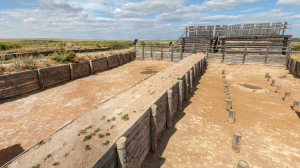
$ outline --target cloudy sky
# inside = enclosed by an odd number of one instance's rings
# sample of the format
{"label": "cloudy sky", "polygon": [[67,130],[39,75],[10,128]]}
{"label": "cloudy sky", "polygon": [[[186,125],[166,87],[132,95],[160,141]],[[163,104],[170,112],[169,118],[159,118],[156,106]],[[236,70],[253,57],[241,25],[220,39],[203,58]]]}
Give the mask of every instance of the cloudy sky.
{"label": "cloudy sky", "polygon": [[263,23],[282,22],[287,21],[292,24],[292,29],[287,31],[287,34],[291,34],[300,39],[300,0],[199,0],[145,0],[141,1],[137,0],[46,0],[1,0],[0,13],[0,38],[63,38],[86,39],[109,39],[107,40],[126,39],[131,40],[136,38],[141,39],[177,39],[183,33],[183,29],[187,26],[214,25],[256,23]]}

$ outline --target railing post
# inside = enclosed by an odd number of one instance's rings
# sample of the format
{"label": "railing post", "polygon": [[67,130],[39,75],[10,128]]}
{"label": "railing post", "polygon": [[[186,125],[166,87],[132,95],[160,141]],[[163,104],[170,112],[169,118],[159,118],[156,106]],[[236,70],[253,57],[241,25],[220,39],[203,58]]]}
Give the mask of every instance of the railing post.
{"label": "railing post", "polygon": [[206,47],[206,55],[208,59],[208,44]]}
{"label": "railing post", "polygon": [[151,131],[150,135],[151,139],[150,141],[151,143],[151,149],[152,153],[156,153],[157,151],[157,117],[156,119],[157,113],[157,105],[153,104],[151,107],[151,111],[152,110],[150,119]]}
{"label": "railing post", "polygon": [[126,137],[123,137],[119,138],[116,142],[117,149],[118,155],[118,167],[125,168],[127,167],[127,162],[126,147]]}
{"label": "railing post", "polygon": [[226,46],[224,44],[223,49],[222,62],[224,65],[225,55],[225,50]]}
{"label": "railing post", "polygon": [[187,36],[188,28],[186,26],[186,38]]}
{"label": "railing post", "polygon": [[185,73],[185,85],[184,98],[186,101],[188,98],[189,84],[189,72]]}
{"label": "railing post", "polygon": [[163,60],[163,45],[161,45],[161,60]]}
{"label": "railing post", "polygon": [[180,111],[182,111],[182,105],[184,97],[184,92],[183,81],[181,80],[178,81],[179,87],[179,94],[178,109]]}
{"label": "railing post", "polygon": [[153,59],[153,54],[152,43],[151,46],[151,59]]}
{"label": "railing post", "polygon": [[142,45],[142,58],[144,61],[144,45]]}
{"label": "railing post", "polygon": [[173,59],[173,45],[171,45],[171,62]]}
{"label": "railing post", "polygon": [[135,56],[134,59],[136,56],[136,49],[137,45],[136,43],[134,47]]}
{"label": "railing post", "polygon": [[267,49],[265,59],[264,65],[268,64],[267,63],[268,56],[269,50],[269,46],[268,44]]}
{"label": "railing post", "polygon": [[194,74],[193,76],[193,70],[190,70],[190,75],[189,73],[190,77],[189,80],[190,78],[189,87],[189,93],[192,93],[193,91],[193,85],[194,81],[193,78]]}
{"label": "railing post", "polygon": [[246,57],[247,51],[247,45],[245,45],[245,49],[243,59],[243,63],[242,64],[244,65]]}

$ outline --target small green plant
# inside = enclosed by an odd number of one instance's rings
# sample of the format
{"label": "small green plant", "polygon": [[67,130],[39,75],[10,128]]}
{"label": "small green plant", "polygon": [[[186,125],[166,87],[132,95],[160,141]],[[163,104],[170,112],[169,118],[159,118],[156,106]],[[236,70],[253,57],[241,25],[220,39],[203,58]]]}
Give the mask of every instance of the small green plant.
{"label": "small green plant", "polygon": [[52,65],[47,61],[43,64],[47,67],[50,67]]}
{"label": "small green plant", "polygon": [[116,118],[114,117],[110,120],[115,121]]}
{"label": "small green plant", "polygon": [[98,109],[98,107],[93,107],[96,109]]}
{"label": "small green plant", "polygon": [[110,133],[108,132],[107,131],[106,136],[110,136]]}
{"label": "small green plant", "polygon": [[101,54],[102,57],[105,57],[104,54]]}
{"label": "small green plant", "polygon": [[107,122],[110,123],[111,119],[108,119]]}
{"label": "small green plant", "polygon": [[67,157],[69,154],[70,153],[65,153],[64,157]]}
{"label": "small green plant", "polygon": [[135,113],[136,113],[136,111],[132,111]]}
{"label": "small green plant", "polygon": [[180,80],[180,78],[177,78],[177,80]]}
{"label": "small green plant", "polygon": [[113,125],[109,128],[112,129],[116,126],[114,125]]}
{"label": "small green plant", "polygon": [[194,50],[191,52],[195,54],[198,52]]}
{"label": "small green plant", "polygon": [[103,142],[103,146],[108,146],[108,145],[110,141],[107,140],[104,144]]}
{"label": "small green plant", "polygon": [[[32,166],[32,168],[40,168],[40,164],[35,165],[37,166]],[[7,166],[2,167],[5,168],[7,168]]]}
{"label": "small green plant", "polygon": [[107,116],[103,116],[101,120],[105,120],[105,117]]}
{"label": "small green plant", "polygon": [[38,145],[42,145],[46,143],[42,140],[42,142],[41,140],[38,144],[37,142]]}
{"label": "small green plant", "polygon": [[128,114],[126,114],[120,118],[123,120],[128,120]]}
{"label": "small green plant", "polygon": [[99,134],[99,138],[103,138],[105,136],[103,134]]}
{"label": "small green plant", "polygon": [[93,132],[96,133],[100,131],[100,128],[98,128]]}
{"label": "small green plant", "polygon": [[92,134],[91,134],[87,136],[85,136],[83,141],[86,141],[92,138]]}
{"label": "small green plant", "polygon": [[60,164],[59,162],[56,162],[52,165],[55,166],[56,166]]}
{"label": "small green plant", "polygon": [[52,58],[50,59],[57,61],[57,62],[61,62],[65,63],[70,62],[76,57],[76,53],[72,51],[66,52],[68,51],[57,51],[59,52],[54,52]]}
{"label": "small green plant", "polygon": [[85,150],[90,150],[91,149],[89,145],[86,145],[85,148]]}

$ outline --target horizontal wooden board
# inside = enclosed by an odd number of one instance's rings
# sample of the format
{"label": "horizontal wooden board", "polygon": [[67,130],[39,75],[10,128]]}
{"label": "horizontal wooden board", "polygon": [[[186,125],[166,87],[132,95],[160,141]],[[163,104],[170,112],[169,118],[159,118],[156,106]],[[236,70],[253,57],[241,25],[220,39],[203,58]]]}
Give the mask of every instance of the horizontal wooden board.
{"label": "horizontal wooden board", "polygon": [[63,65],[61,66],[52,67],[41,69],[40,72],[41,70],[41,74],[43,81],[44,88],[45,87],[52,86],[52,85],[60,83],[64,81],[70,80],[71,79],[70,72],[70,65]]}
{"label": "horizontal wooden board", "polygon": [[84,63],[80,63],[72,64],[73,70],[73,75],[74,75],[73,77],[74,79],[77,78],[89,75],[91,73],[90,64],[89,62],[82,62]]}

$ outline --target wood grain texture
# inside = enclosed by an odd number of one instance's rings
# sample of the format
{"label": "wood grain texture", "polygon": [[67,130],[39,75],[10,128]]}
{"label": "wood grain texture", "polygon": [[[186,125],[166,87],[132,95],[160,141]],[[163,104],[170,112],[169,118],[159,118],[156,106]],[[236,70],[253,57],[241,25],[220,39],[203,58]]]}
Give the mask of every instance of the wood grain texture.
{"label": "wood grain texture", "polygon": [[112,68],[119,66],[119,60],[118,55],[112,55],[114,56],[110,56],[108,57],[109,61],[109,65],[111,69]]}
{"label": "wood grain texture", "polygon": [[35,90],[40,89],[40,85],[39,81],[38,72],[37,70],[30,70],[32,71],[28,71],[11,74],[5,75],[0,76],[0,99],[8,97],[10,97],[18,95]]}
{"label": "wood grain texture", "polygon": [[89,75],[91,73],[90,64],[89,62],[82,62],[84,63],[80,63],[72,64],[73,70],[74,79],[77,78]]}
{"label": "wood grain texture", "polygon": [[93,66],[91,67],[93,68],[92,71],[96,73],[96,72],[100,72],[103,71],[108,70],[108,66],[107,59],[105,56],[104,58],[100,58],[91,60]]}
{"label": "wood grain texture", "polygon": [[45,87],[51,86],[57,84],[71,79],[70,72],[70,65],[64,65],[60,66],[52,67],[42,69],[40,70],[42,75],[44,86]]}

